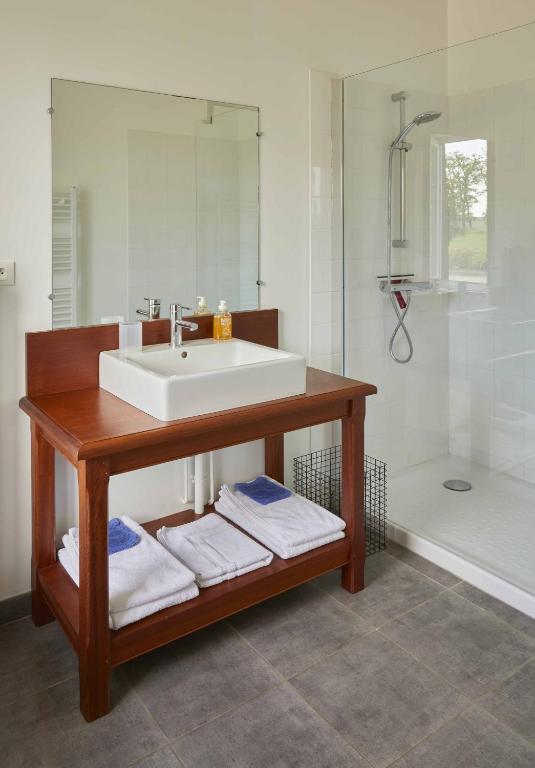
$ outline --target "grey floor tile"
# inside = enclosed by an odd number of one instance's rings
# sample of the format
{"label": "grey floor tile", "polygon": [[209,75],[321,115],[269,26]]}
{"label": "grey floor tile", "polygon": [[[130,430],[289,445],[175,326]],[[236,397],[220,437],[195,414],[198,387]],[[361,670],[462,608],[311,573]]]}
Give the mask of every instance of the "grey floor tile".
{"label": "grey floor tile", "polygon": [[20,619],[29,616],[31,612],[31,596],[29,592],[4,600],[0,600],[0,625]]}
{"label": "grey floor tile", "polygon": [[496,716],[499,720],[504,722],[524,737],[535,744],[535,660],[520,669],[504,682],[498,689],[493,691],[481,701],[481,706]]}
{"label": "grey floor tile", "polygon": [[379,552],[366,560],[366,589],[356,594],[351,594],[340,586],[340,571],[334,571],[318,578],[315,583],[359,615],[377,627],[392,618],[437,595],[444,588],[385,552]]}
{"label": "grey floor tile", "polygon": [[455,589],[456,592],[477,605],[489,611],[513,627],[535,639],[535,619],[532,618],[473,586],[465,582],[461,582]]}
{"label": "grey floor tile", "polygon": [[30,619],[26,618],[0,627],[0,682],[1,700],[3,704],[16,699],[21,696],[42,690],[77,674],[78,670],[76,657],[57,621],[41,627],[35,627]]}
{"label": "grey floor tile", "polygon": [[114,675],[112,690],[114,707],[110,714],[90,724],[85,721],[79,711],[78,680],[72,679],[44,691],[21,698],[15,706],[2,705],[0,709],[0,728],[1,764],[13,768],[24,768],[32,766],[43,768],[126,768],[136,761],[153,752],[165,743],[164,735],[147,712],[141,701],[119,673]]}
{"label": "grey floor tile", "polygon": [[133,661],[123,667],[126,675],[168,737],[173,739],[259,694],[280,681],[280,676],[230,627],[221,622]]}
{"label": "grey floor tile", "polygon": [[182,768],[183,764],[179,760],[173,751],[169,746],[147,757],[140,762],[136,762],[131,768]]}
{"label": "grey floor tile", "polygon": [[366,763],[288,686],[283,684],[225,716],[190,733],[176,743],[175,749],[187,768],[288,768],[365,768]]}
{"label": "grey floor tile", "polygon": [[230,622],[258,651],[286,677],[303,670],[356,637],[365,633],[371,629],[371,625],[354,613],[348,610],[326,593],[307,584],[234,616]]}
{"label": "grey floor tile", "polygon": [[402,759],[395,763],[395,768],[532,768],[535,764],[535,750],[509,729],[481,710],[475,708],[460,715],[416,747]]}
{"label": "grey floor tile", "polygon": [[377,631],[353,642],[324,661],[292,679],[292,684],[319,713],[373,765],[383,768],[468,705],[468,701],[424,666]]}
{"label": "grey floor tile", "polygon": [[389,540],[387,544],[387,552],[391,555],[417,570],[445,587],[449,588],[459,583],[461,579],[450,572],[442,568],[393,541]]}
{"label": "grey floor tile", "polygon": [[535,654],[535,642],[521,635],[487,612],[449,590],[439,595],[433,600],[386,624],[381,631],[427,664],[445,679],[468,695],[475,697],[481,696],[490,685],[498,682]]}

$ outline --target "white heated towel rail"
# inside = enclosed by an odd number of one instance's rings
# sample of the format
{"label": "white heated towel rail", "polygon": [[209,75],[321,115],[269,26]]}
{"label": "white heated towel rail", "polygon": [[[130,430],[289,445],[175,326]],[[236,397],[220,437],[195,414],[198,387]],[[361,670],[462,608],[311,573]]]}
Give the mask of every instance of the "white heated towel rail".
{"label": "white heated towel rail", "polygon": [[53,191],[52,200],[52,281],[53,291],[51,295],[52,303],[52,328],[62,328],[78,325],[78,235],[77,212],[77,187],[72,187],[67,191]]}

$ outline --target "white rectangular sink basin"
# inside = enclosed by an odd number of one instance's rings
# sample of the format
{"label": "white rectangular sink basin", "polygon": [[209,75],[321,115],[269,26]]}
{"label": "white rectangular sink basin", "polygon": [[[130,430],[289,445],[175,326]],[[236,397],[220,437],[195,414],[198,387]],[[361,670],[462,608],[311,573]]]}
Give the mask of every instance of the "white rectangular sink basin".
{"label": "white rectangular sink basin", "polygon": [[209,413],[301,394],[306,391],[306,366],[305,357],[236,339],[215,342],[211,339],[184,343],[181,348],[173,350],[166,344],[148,346],[139,351],[105,351],[100,353],[99,368],[100,387],[145,412],[163,421],[167,421]]}

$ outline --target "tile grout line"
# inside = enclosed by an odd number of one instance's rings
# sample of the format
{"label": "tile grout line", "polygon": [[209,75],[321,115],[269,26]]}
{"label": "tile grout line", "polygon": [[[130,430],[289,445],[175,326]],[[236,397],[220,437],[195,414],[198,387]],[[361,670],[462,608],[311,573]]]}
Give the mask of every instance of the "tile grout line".
{"label": "tile grout line", "polygon": [[272,691],[277,688],[283,686],[286,682],[285,680],[281,680],[265,689],[265,690],[237,704],[207,720],[204,722],[197,725],[181,734],[174,739],[170,741],[171,748],[175,751],[173,745],[185,737],[189,736],[202,728],[215,722],[235,712],[245,705],[255,701],[263,696],[267,693]]}
{"label": "tile grout line", "polygon": [[497,681],[489,684],[489,689],[482,694],[478,698],[474,699],[474,702],[479,704],[489,695],[494,692],[498,692],[503,685],[521,670],[525,667],[535,662],[535,655],[530,657],[517,667],[511,670]]}
{"label": "tile grout line", "polygon": [[[335,649],[325,654],[307,666],[293,673],[288,676],[284,676],[264,655],[260,653],[253,644],[234,627],[232,627],[237,634],[250,646],[252,650],[256,653],[268,664],[274,669],[284,682],[289,682],[297,676],[308,671],[325,660],[348,647],[352,642],[368,636],[377,631],[377,628],[370,624],[369,629],[362,633],[353,635],[348,641],[341,644]],[[348,614],[350,614],[353,618],[356,614],[358,618],[362,618],[353,611],[340,603],[330,595],[326,593],[338,606],[342,606]]]}
{"label": "tile grout line", "polygon": [[177,759],[180,765],[184,768],[186,768],[185,764],[180,758],[173,750],[171,742],[166,745],[162,745],[155,750],[129,764],[124,768],[135,768],[139,765],[144,761],[153,756],[166,747],[168,747],[172,753]]}
{"label": "tile grout line", "polygon": [[185,762],[175,749],[173,743],[171,743],[170,746],[172,754],[176,757],[179,764],[179,768],[182,766],[182,768],[187,768],[186,762]]}
{"label": "tile grout line", "polygon": [[282,673],[245,637],[242,633],[227,620],[225,622],[233,632],[237,636],[261,659],[272,669],[273,669],[282,682],[286,680],[286,679]]}
{"label": "tile grout line", "polygon": [[373,627],[366,632],[360,635],[356,635],[348,641],[336,649],[326,654],[319,659],[308,666],[294,673],[285,679],[285,681],[290,682],[300,675],[305,673],[344,650],[355,641],[363,639],[377,632],[377,628]]}
{"label": "tile grout line", "polygon": [[[319,590],[328,595],[340,605],[353,613],[363,620],[371,624],[376,630],[395,620],[405,615],[415,609],[437,598],[437,597],[445,592],[453,590],[457,585],[453,585],[450,587],[445,587],[431,579],[428,580],[431,581],[442,588],[437,593],[430,597],[425,599],[406,610],[387,618],[385,621],[378,625],[373,625],[369,618],[367,618],[360,613],[355,608],[350,608],[336,597],[320,586],[313,585]],[[417,571],[415,572],[427,579],[429,578]]]}
{"label": "tile grout line", "polygon": [[30,692],[30,693],[26,695],[38,695],[46,692],[73,679],[78,679],[78,674],[77,672],[73,674],[59,680],[58,680],[44,688],[40,688]]}
{"label": "tile grout line", "polygon": [[535,660],[535,655],[530,657],[522,662],[518,667],[515,667],[497,680],[487,684],[484,691],[478,695],[468,694],[441,674],[431,667],[422,659],[406,648],[397,641],[384,634],[381,627],[377,629],[381,636],[398,647],[416,661],[423,666],[442,682],[446,684],[456,692],[461,695],[473,704],[477,704],[493,691],[497,691],[506,681],[524,667]]}
{"label": "tile grout line", "polygon": [[[7,621],[0,623],[0,634],[4,627],[8,627],[19,622],[29,619],[31,620],[31,614],[26,614],[28,615],[23,616]],[[42,627],[36,627],[36,629],[40,629]],[[54,622],[49,622],[52,623]],[[45,626],[47,625],[42,625]]]}
{"label": "tile grout line", "polygon": [[[489,682],[483,692],[476,696],[472,694],[469,695],[455,684],[447,679],[440,673],[431,667],[421,658],[415,655],[412,651],[407,649],[396,640],[385,634],[382,629],[391,622],[387,622],[376,629],[382,637],[393,643],[419,663],[425,667],[434,675],[468,700],[475,704],[479,702],[493,690],[498,690],[503,684],[507,680],[528,664],[535,661],[535,654],[526,659],[520,665],[509,670],[501,677],[497,681]],[[408,611],[400,616],[406,615],[412,611]],[[480,606],[475,606],[479,608],[487,613],[486,609],[481,609]]]}
{"label": "tile grout line", "polygon": [[391,623],[400,619],[419,608],[433,601],[443,594],[447,591],[449,591],[449,588],[446,588],[429,598],[427,598],[408,609],[387,619],[376,627],[379,630]]}
{"label": "tile grout line", "polygon": [[206,725],[211,724],[238,710],[243,706],[257,700],[267,693],[278,688],[284,688],[290,684],[293,692],[323,721],[328,725],[330,730],[334,731],[350,748],[372,768],[374,766],[356,750],[337,730],[334,726],[330,723],[316,710],[288,680],[283,679],[276,684],[270,687],[261,693],[218,715],[206,722],[199,725],[178,737],[171,744],[172,750],[180,757],[175,751],[174,745],[183,738],[201,729]]}
{"label": "tile grout line", "polygon": [[[507,621],[499,616],[488,608],[483,607],[474,601],[456,591],[461,584],[466,584],[469,586],[475,586],[460,578],[459,581],[448,587],[443,587],[443,591],[451,591],[460,597],[473,605],[489,614],[498,620],[506,624],[510,628],[524,636],[533,639],[529,634],[507,623]],[[391,556],[421,574],[434,581],[437,581],[422,571],[393,554]],[[493,599],[511,609],[511,611],[516,611],[522,615],[531,618],[528,614],[525,614],[512,606],[490,595]],[[479,590],[486,594],[490,594],[483,591],[483,590]],[[414,553],[417,557],[421,557],[415,553]],[[452,573],[449,571],[444,571],[447,573]],[[388,552],[388,548],[384,551]],[[401,547],[403,545],[397,545]],[[410,552],[412,550],[406,550]],[[439,584],[441,582],[435,582]],[[479,588],[475,587],[473,588],[477,589]]]}
{"label": "tile grout line", "polygon": [[165,741],[165,744],[160,745],[157,750],[148,754],[141,758],[139,762],[153,754],[166,745],[172,749],[171,743],[165,732],[149,708],[141,695],[130,681],[125,671],[120,667],[117,672],[125,682],[128,688],[135,696],[138,699],[149,718],[156,726],[163,736]]}
{"label": "tile grout line", "polygon": [[[476,603],[469,598],[455,591],[455,593],[458,597],[479,609],[492,617],[499,622],[507,626],[512,631],[522,636],[522,638],[530,640],[533,644],[535,650],[535,641],[533,637],[507,622],[507,621],[488,609]],[[502,603],[513,610],[517,610],[505,603]],[[518,611],[523,615],[528,615]]]}
{"label": "tile grout line", "polygon": [[464,692],[464,691],[448,680],[427,664],[424,660],[420,658],[400,644],[400,643],[384,634],[379,627],[377,631],[383,638],[396,646],[405,653],[407,654],[415,661],[427,670],[442,683],[445,684],[456,693],[462,695],[470,704],[475,703],[477,699],[473,699]]}
{"label": "tile grout line", "polygon": [[320,712],[313,705],[305,696],[302,692],[296,689],[294,685],[290,683],[294,692],[326,725],[340,737],[345,744],[372,768],[374,768],[373,764],[352,745],[338,729]]}
{"label": "tile grout line", "polygon": [[334,726],[325,719],[305,698],[295,687],[290,681],[296,676],[306,671],[325,659],[339,652],[354,640],[369,635],[378,630],[371,628],[369,632],[351,639],[348,643],[319,660],[305,669],[298,672],[286,679],[279,670],[267,659],[234,627],[225,619],[225,623],[229,625],[239,638],[243,640],[253,652],[274,670],[279,678],[278,682],[267,688],[262,692],[244,701],[232,708],[197,726],[178,737],[171,744],[171,748],[175,753],[174,744],[184,737],[193,733],[201,728],[218,720],[265,695],[267,693],[277,688],[283,688],[290,685],[293,692],[329,726],[353,751],[369,765],[373,768],[372,764],[351,745]]}
{"label": "tile grout line", "polygon": [[399,755],[390,763],[383,768],[392,768],[407,755],[409,754],[419,746],[429,740],[447,726],[467,712],[467,711],[476,706],[473,702],[469,701],[469,703],[453,716],[449,718],[413,745],[407,750]]}
{"label": "tile grout line", "polygon": [[340,601],[334,596],[329,592],[322,587],[316,584],[312,582],[305,582],[308,584],[320,593],[326,596],[335,603],[338,608],[342,608],[347,614],[353,617],[356,616],[363,621],[367,622],[371,627],[375,628],[370,621],[359,614],[359,613]]}
{"label": "tile grout line", "polygon": [[393,762],[388,764],[385,768],[394,768],[397,763],[423,743],[429,740],[435,735],[455,720],[471,710],[480,710],[519,738],[532,749],[535,749],[535,744],[528,740],[506,723],[501,721],[491,713],[481,707],[477,701],[473,701],[451,718],[450,718],[425,737],[413,745],[411,748],[395,758]]}
{"label": "tile grout line", "polygon": [[[416,566],[409,563],[392,553],[388,553],[388,544],[384,551],[392,557],[418,573],[433,581],[441,586],[445,589],[453,589],[465,580],[461,579],[453,585],[447,586],[435,579],[416,567]],[[435,564],[425,558],[421,558],[437,568],[442,568]],[[441,569],[446,573],[451,575],[456,578],[455,574],[445,569]],[[417,557],[422,557],[416,553],[411,553]],[[407,552],[413,552],[405,548]],[[397,545],[401,547],[403,545]]]}
{"label": "tile grout line", "polygon": [[535,752],[535,739],[533,742],[527,739],[520,733],[506,722],[499,719],[491,712],[481,707],[479,703],[474,703],[474,708],[476,708],[492,718],[495,722],[504,727],[519,738],[526,744]]}

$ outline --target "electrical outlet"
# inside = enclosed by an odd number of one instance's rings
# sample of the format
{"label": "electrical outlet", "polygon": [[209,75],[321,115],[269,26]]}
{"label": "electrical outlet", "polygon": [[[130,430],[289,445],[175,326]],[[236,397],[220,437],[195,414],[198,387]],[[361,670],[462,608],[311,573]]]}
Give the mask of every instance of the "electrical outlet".
{"label": "electrical outlet", "polygon": [[15,261],[0,261],[0,287],[9,286],[13,286],[15,283]]}

